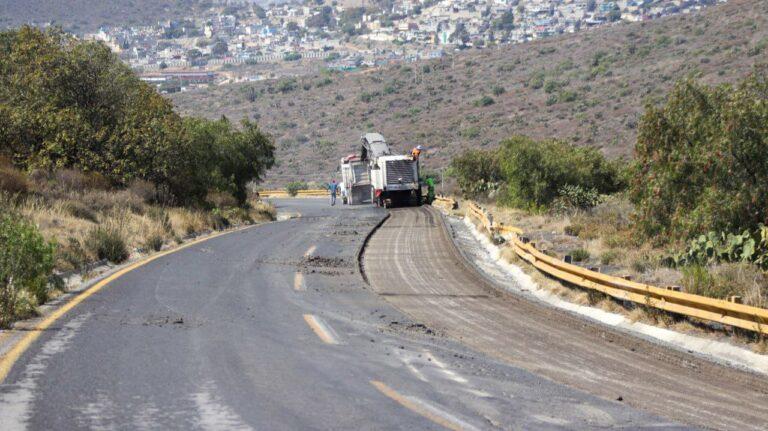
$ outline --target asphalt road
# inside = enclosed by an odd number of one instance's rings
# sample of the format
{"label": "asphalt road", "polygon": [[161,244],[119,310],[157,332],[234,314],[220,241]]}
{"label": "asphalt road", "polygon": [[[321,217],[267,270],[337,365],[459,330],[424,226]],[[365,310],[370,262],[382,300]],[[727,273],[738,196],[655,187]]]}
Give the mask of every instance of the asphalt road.
{"label": "asphalt road", "polygon": [[[205,241],[153,261],[118,278],[64,315],[24,352],[0,386],[0,430],[151,429],[260,430],[301,429],[592,429],[600,427],[676,428],[669,420],[557,383],[468,348],[423,324],[428,320],[412,321],[367,287],[356,268],[357,253],[366,234],[386,215],[383,211],[368,207],[328,207],[325,200],[277,200],[281,213],[300,216],[289,220],[258,226]],[[409,275],[423,280],[419,267],[409,274],[393,267],[390,289],[407,288]],[[397,257],[409,259],[408,250],[392,249],[382,264]],[[400,218],[396,217],[374,239],[377,244]],[[366,265],[372,265],[380,253],[366,256]]]}
{"label": "asphalt road", "polygon": [[607,399],[621,399],[624,404],[683,423],[706,428],[734,430],[768,430],[768,378],[736,370],[623,333],[603,325],[591,322],[523,296],[508,293],[480,275],[461,253],[451,236],[458,233],[449,229],[435,208],[423,207],[392,210],[391,216],[371,238],[364,254],[364,269],[373,289],[401,311],[454,339],[461,340],[470,347],[559,383],[574,387]]}

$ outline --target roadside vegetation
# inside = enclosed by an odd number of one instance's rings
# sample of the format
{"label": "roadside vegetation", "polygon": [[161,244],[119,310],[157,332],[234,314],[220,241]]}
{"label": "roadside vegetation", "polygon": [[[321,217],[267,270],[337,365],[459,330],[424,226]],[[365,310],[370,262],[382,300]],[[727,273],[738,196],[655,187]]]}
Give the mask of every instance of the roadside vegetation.
{"label": "roadside vegetation", "polygon": [[570,255],[575,263],[661,286],[677,285],[687,292],[723,299],[736,296],[745,304],[768,308],[768,188],[768,154],[764,145],[768,140],[768,69],[759,66],[738,83],[710,86],[692,78],[680,80],[660,103],[648,103],[639,123],[634,161],[607,160],[597,151],[554,140],[537,141],[526,137],[512,137],[493,150],[469,150],[453,160],[450,171],[464,196],[489,204],[497,220],[521,227],[538,247],[555,256]]}
{"label": "roadside vegetation", "polygon": [[26,27],[0,34],[0,248],[0,327],[6,327],[17,318],[31,315],[36,306],[62,289],[61,279],[55,275],[64,271],[81,270],[96,262],[120,263],[135,255],[154,252],[195,235],[226,227],[274,218],[274,208],[250,198],[250,188],[274,162],[272,139],[247,119],[236,126],[225,118],[214,120],[182,117],[175,113],[171,104],[133,74],[103,44],[79,41],[57,30],[44,31]]}

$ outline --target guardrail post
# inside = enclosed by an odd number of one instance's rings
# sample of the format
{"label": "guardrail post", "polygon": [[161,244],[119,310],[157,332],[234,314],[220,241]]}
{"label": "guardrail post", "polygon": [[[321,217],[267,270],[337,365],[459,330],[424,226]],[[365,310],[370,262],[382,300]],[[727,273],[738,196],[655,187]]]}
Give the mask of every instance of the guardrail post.
{"label": "guardrail post", "polygon": [[743,303],[743,300],[741,296],[735,295],[733,295],[728,298],[729,302],[731,302],[741,304]]}
{"label": "guardrail post", "polygon": [[521,236],[520,239],[523,244],[526,244],[530,242],[530,240],[529,238],[525,236]]}
{"label": "guardrail post", "polygon": [[597,267],[593,266],[591,267],[587,267],[587,268],[589,271],[600,272],[600,267]]}
{"label": "guardrail post", "polygon": [[564,258],[564,262],[570,264],[572,263],[572,256],[570,255],[565,255]]}

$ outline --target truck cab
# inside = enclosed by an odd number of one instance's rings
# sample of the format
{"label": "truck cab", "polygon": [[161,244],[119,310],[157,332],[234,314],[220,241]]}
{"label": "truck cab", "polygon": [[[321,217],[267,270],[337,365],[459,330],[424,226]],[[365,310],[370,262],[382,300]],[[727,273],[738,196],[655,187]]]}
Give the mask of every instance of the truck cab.
{"label": "truck cab", "polygon": [[410,155],[393,155],[383,136],[376,133],[368,133],[362,137],[363,146],[360,159],[367,161],[371,186],[371,201],[377,205],[386,207],[395,206],[416,206],[421,205],[421,188],[419,182],[419,162]]}

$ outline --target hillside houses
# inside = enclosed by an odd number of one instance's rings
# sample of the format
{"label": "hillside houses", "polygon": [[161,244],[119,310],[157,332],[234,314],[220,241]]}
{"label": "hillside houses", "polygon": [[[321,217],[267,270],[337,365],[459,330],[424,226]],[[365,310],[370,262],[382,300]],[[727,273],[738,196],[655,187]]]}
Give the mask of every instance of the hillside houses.
{"label": "hillside houses", "polygon": [[[653,19],[676,13],[689,13],[721,0],[395,0],[389,9],[365,8],[350,8],[313,1],[272,4],[265,9],[250,2],[214,2],[206,13],[179,21],[160,22],[153,26],[106,28],[85,37],[103,41],[126,62],[136,69],[146,72],[191,68],[207,70],[242,65],[312,59],[326,60],[331,52],[336,52],[331,66],[345,68],[424,58],[436,52],[449,53],[457,49],[482,48],[495,44],[519,43],[621,22]],[[352,53],[351,61],[342,63]]]}

